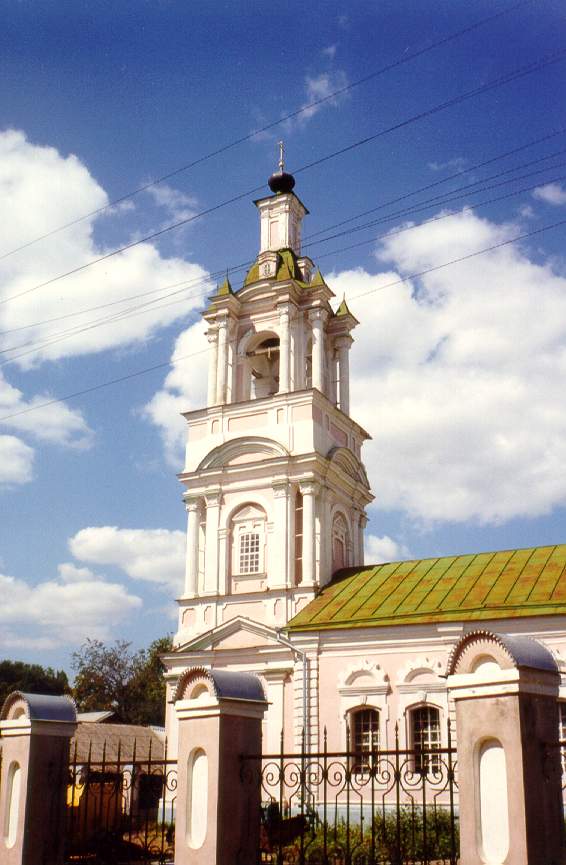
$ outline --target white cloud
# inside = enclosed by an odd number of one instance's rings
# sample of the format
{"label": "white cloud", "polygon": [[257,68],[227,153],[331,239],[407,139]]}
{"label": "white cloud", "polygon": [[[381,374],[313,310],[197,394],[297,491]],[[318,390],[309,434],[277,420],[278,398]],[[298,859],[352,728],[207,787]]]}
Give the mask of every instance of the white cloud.
{"label": "white cloud", "polygon": [[373,276],[360,269],[327,277],[338,297],[345,291],[352,309],[361,322],[352,351],[352,413],[375,437],[363,449],[377,498],[375,507],[401,510],[423,524],[438,521],[472,521],[497,524],[515,517],[539,516],[566,502],[566,406],[563,395],[566,370],[566,279],[554,273],[549,265],[535,264],[519,246],[509,246],[424,276],[416,285],[405,283],[355,301],[355,295],[378,289],[400,274],[415,273],[500,241],[517,233],[515,226],[496,224],[466,211],[385,239],[379,247],[379,260],[394,265],[394,271]]}
{"label": "white cloud", "polygon": [[58,565],[58,573],[59,577],[62,581],[67,583],[74,582],[80,582],[97,579],[99,578],[95,573],[88,568],[78,566],[73,563],[66,562]]}
{"label": "white cloud", "polygon": [[46,581],[33,586],[20,579],[0,574],[0,595],[3,599],[0,608],[0,644],[9,647],[31,646],[35,648],[52,649],[67,643],[78,645],[87,637],[105,639],[111,637],[114,628],[127,617],[141,608],[142,602],[140,598],[127,592],[124,586],[96,578],[86,568],[81,575],[76,569],[73,579],[69,579],[71,566],[65,565],[59,579]]}
{"label": "white cloud", "polygon": [[208,369],[208,343],[205,335],[207,326],[202,320],[181,332],[176,341],[171,360],[172,367],[165,380],[163,386],[145,407],[144,412],[147,418],[159,428],[165,445],[166,456],[170,464],[178,468],[186,441],[186,423],[181,413],[206,406]]}
{"label": "white cloud", "polygon": [[365,563],[369,565],[395,561],[410,558],[410,554],[406,546],[399,543],[387,535],[380,536],[372,535],[368,535],[365,539]]}
{"label": "white cloud", "polygon": [[468,159],[461,157],[455,157],[443,162],[437,162],[435,161],[428,163],[428,167],[433,171],[438,172],[447,170],[454,171],[463,171],[466,167],[468,163]]}
{"label": "white cloud", "polygon": [[25,483],[31,481],[33,473],[34,450],[15,436],[7,435],[0,435],[0,485],[12,485]]}
{"label": "white cloud", "polygon": [[[75,155],[63,156],[55,148],[32,144],[20,130],[0,131],[0,223],[3,227],[0,251],[0,334],[3,338],[1,359],[25,371],[51,361],[128,346],[143,345],[159,330],[199,307],[206,291],[202,281],[208,274],[199,266],[176,257],[165,258],[153,244],[144,243],[77,274],[16,298],[20,293],[59,274],[82,265],[109,252],[113,248],[96,240],[97,227],[103,223],[108,234],[108,216],[126,218],[132,208],[119,206],[80,221],[61,232],[12,254],[5,255],[31,240],[109,203],[107,194]],[[94,436],[82,413],[62,403],[36,408],[56,396],[44,390],[29,396],[11,385],[0,373],[0,418],[15,413],[0,424],[18,435],[2,436],[0,447],[0,484],[25,483],[32,479],[33,451],[26,439],[82,449],[91,445]],[[150,192],[155,202],[175,218],[184,218],[193,213],[194,199],[164,184]],[[142,293],[147,296],[94,312],[86,312],[58,321],[53,319]],[[168,300],[159,300],[160,289],[178,289],[187,284],[186,292]],[[120,314],[143,302],[147,306],[130,317]],[[116,230],[126,231],[126,223],[120,222]],[[91,326],[103,320],[103,327]],[[126,233],[119,242],[129,241]]]}
{"label": "white cloud", "polygon": [[69,547],[73,555],[80,561],[101,565],[113,565],[124,571],[130,578],[158,584],[170,591],[181,593],[183,584],[186,538],[185,532],[162,529],[120,529],[114,526],[101,526],[82,529],[69,540]]}
{"label": "white cloud", "polygon": [[[25,369],[44,361],[92,353],[130,344],[141,344],[156,332],[199,306],[205,290],[199,283],[207,274],[200,266],[175,257],[165,258],[153,244],[143,243],[138,246],[83,271],[0,306],[0,332],[34,325],[28,329],[5,335],[6,347],[41,342],[47,343],[34,354],[27,354],[14,362]],[[32,144],[21,131],[10,130],[0,133],[0,223],[3,227],[1,255],[52,229],[107,204],[108,196],[76,156],[64,156],[53,148]],[[8,298],[61,273],[84,264],[112,250],[95,239],[95,230],[109,214],[102,214],[79,222],[65,230],[30,247],[0,260],[0,300]],[[64,339],[59,339],[63,331],[91,323],[94,313],[87,313],[62,321],[45,321],[67,313],[178,283],[192,280],[195,286],[188,290],[184,302],[157,308],[158,303],[141,314],[110,322]],[[154,199],[174,212],[189,212],[193,199],[165,185],[152,191]],[[95,314],[101,317],[141,303],[142,299]]]}
{"label": "white cloud", "polygon": [[347,95],[346,93],[340,93],[335,96],[330,95],[348,86],[348,78],[345,72],[341,70],[321,72],[317,75],[307,75],[305,79],[305,100],[301,108],[301,113],[296,116],[285,121],[282,128],[290,132],[295,125],[304,125],[323,109],[331,107],[335,108],[342,104]]}
{"label": "white cloud", "polygon": [[191,218],[196,212],[197,203],[195,198],[172,187],[164,183],[147,188],[147,193],[157,205],[164,208],[173,221],[178,221]]}
{"label": "white cloud", "polygon": [[[9,384],[0,373],[0,418],[15,414],[17,415],[0,422],[5,426],[27,434],[40,441],[79,448],[88,447],[92,442],[93,434],[80,411],[70,409],[64,402],[41,406],[53,397],[48,393],[39,394],[26,402],[21,391]],[[32,412],[17,414],[31,408],[35,410]]]}
{"label": "white cloud", "polygon": [[322,49],[322,55],[332,60],[334,59],[336,54],[337,48],[337,44],[332,44]]}
{"label": "white cloud", "polygon": [[566,191],[559,183],[550,183],[537,188],[533,192],[533,197],[551,205],[557,206],[566,205]]}

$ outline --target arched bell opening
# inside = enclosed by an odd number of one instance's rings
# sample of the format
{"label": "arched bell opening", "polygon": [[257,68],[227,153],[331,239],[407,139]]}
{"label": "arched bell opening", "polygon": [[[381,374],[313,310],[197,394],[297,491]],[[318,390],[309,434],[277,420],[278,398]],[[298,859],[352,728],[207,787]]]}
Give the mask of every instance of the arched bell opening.
{"label": "arched bell opening", "polygon": [[279,388],[279,375],[280,341],[276,333],[264,332],[256,335],[250,343],[246,353],[249,394],[249,399],[258,399],[271,396],[277,393]]}

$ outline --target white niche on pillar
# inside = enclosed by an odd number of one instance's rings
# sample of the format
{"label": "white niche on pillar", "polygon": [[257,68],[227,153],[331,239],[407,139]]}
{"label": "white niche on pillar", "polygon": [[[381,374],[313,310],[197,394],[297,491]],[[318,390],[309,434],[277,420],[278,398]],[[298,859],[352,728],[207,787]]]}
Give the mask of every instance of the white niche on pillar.
{"label": "white niche on pillar", "polygon": [[187,792],[186,837],[188,846],[194,849],[202,848],[206,837],[208,808],[208,758],[203,748],[196,748],[190,753],[187,767],[188,777]]}
{"label": "white niche on pillar", "polygon": [[480,806],[479,810],[480,818],[479,836],[483,861],[492,865],[504,865],[509,849],[509,825],[507,779],[505,751],[501,743],[495,739],[490,739],[481,743],[478,752],[478,766]]}

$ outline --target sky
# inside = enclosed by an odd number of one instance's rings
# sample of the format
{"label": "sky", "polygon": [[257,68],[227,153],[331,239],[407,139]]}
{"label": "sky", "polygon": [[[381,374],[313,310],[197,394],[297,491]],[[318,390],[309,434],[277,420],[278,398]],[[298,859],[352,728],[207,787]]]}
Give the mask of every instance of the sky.
{"label": "sky", "polygon": [[566,542],[566,257],[566,143],[564,9],[559,1],[363,0],[283,3],[150,0],[37,3],[0,1],[0,563],[0,656],[69,669],[72,652],[87,638],[130,640],[137,647],[174,630],[183,571],[186,517],[176,474],[182,467],[184,422],[179,413],[204,405],[207,357],[200,310],[226,269],[235,289],[258,251],[259,229],[253,199],[267,193],[266,180],[277,164],[277,141],[283,138],[297,193],[311,212],[304,224],[304,250],[319,266],[338,301],[344,294],[359,322],[351,357],[351,414],[373,435],[363,453],[375,499],[366,533],[367,562]]}

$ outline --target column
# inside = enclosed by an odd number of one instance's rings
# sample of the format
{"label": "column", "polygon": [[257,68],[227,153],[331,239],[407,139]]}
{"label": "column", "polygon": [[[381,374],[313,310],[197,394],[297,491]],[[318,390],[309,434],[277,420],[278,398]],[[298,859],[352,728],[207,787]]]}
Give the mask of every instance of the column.
{"label": "column", "polygon": [[318,485],[314,482],[304,482],[300,484],[300,489],[303,496],[303,565],[302,586],[313,585],[316,581],[315,552],[315,497],[318,491]]}
{"label": "column", "polygon": [[218,332],[212,329],[208,331],[207,338],[210,345],[209,352],[208,383],[208,389],[207,404],[209,407],[215,405],[217,400],[217,378],[218,356]]}
{"label": "column", "polygon": [[273,483],[274,507],[274,533],[269,557],[271,577],[268,588],[275,588],[286,587],[288,583],[287,561],[289,540],[288,535],[288,506],[289,488],[288,481]]}
{"label": "column", "polygon": [[309,318],[312,328],[312,387],[324,393],[324,311],[320,309],[315,309],[309,314]]}
{"label": "column", "polygon": [[219,548],[218,559],[218,588],[219,594],[225,595],[230,593],[229,577],[230,573],[230,562],[228,561],[229,549],[229,544],[230,530],[226,528],[220,528],[218,531],[218,544]]}
{"label": "column", "polygon": [[338,375],[339,381],[339,406],[342,412],[349,414],[350,405],[349,386],[349,353],[350,347],[353,341],[350,336],[344,336],[337,339],[335,343],[338,354],[338,363],[339,371]]}
{"label": "column", "polygon": [[226,318],[219,321],[218,328],[218,355],[216,404],[223,404],[226,400],[226,385],[227,377],[228,355],[227,337],[228,323]]}
{"label": "column", "polygon": [[219,540],[218,535],[221,492],[217,491],[206,494],[206,529],[205,552],[205,567],[204,590],[204,594],[216,594],[218,591],[218,554]]}
{"label": "column", "polygon": [[290,388],[290,344],[289,323],[290,319],[288,306],[279,307],[280,354],[279,367],[279,393],[287,393]]}
{"label": "column", "polygon": [[187,529],[186,567],[185,576],[185,589],[184,593],[185,597],[195,597],[198,593],[198,568],[199,546],[199,527],[200,519],[198,498],[186,500],[186,508],[188,516]]}
{"label": "column", "polygon": [[364,554],[364,531],[366,526],[368,522],[368,519],[365,513],[366,512],[362,512],[359,517],[358,547],[357,550],[358,560],[357,564],[363,565],[365,557]]}

